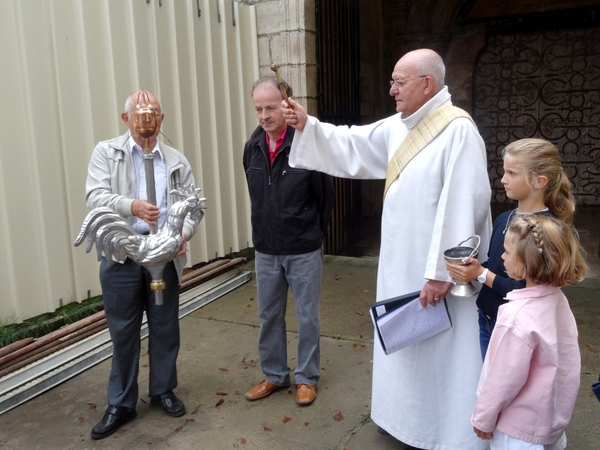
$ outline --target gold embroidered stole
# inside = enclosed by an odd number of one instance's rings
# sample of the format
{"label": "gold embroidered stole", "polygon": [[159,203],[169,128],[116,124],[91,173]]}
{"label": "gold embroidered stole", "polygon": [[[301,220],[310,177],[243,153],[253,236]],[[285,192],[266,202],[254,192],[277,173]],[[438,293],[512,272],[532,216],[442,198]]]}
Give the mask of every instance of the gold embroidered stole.
{"label": "gold embroidered stole", "polygon": [[384,200],[390,186],[398,177],[407,164],[451,123],[455,119],[462,117],[467,118],[474,124],[470,115],[465,111],[452,105],[445,105],[434,110],[421,120],[410,132],[400,145],[389,162],[387,168],[386,181],[384,193]]}

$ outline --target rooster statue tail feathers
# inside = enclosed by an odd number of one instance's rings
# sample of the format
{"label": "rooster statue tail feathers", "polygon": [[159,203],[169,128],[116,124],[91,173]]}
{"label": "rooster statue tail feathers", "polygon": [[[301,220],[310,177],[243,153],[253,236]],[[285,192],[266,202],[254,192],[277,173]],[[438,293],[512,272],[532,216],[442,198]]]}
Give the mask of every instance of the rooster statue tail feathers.
{"label": "rooster statue tail feathers", "polygon": [[87,236],[88,240],[86,252],[90,252],[95,242],[98,260],[104,255],[109,265],[114,261],[123,262],[128,257],[137,263],[142,265],[150,270],[155,267],[163,267],[167,262],[172,260],[179,251],[183,243],[182,232],[185,219],[189,212],[189,218],[197,223],[203,218],[206,198],[199,198],[200,189],[189,186],[183,186],[179,189],[169,192],[182,198],[170,206],[163,224],[156,234],[150,235],[139,235],[131,226],[126,219],[107,207],[98,207],[89,212],[82,225],[81,230],[74,243],[78,247]]}
{"label": "rooster statue tail feathers", "polygon": [[125,219],[111,209],[106,207],[100,207],[94,209],[88,213],[82,225],[81,230],[74,243],[75,246],[79,246],[87,236],[88,240],[86,248],[86,253],[91,251],[93,245],[96,244],[97,257],[99,261],[104,253],[107,258],[108,265],[112,264],[113,259],[122,263],[128,255],[124,252],[125,246],[134,242],[139,242],[140,238]]}

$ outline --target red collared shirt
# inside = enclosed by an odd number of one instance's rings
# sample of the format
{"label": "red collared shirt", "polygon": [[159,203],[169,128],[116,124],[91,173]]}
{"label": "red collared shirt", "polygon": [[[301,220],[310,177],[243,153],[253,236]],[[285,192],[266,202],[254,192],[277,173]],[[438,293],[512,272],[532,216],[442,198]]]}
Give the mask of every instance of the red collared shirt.
{"label": "red collared shirt", "polygon": [[279,151],[282,144],[286,135],[287,131],[287,126],[281,135],[276,141],[276,147],[274,151],[271,151],[270,144],[269,136],[266,132],[266,141],[268,149],[269,149],[270,162],[271,166],[273,162],[275,157]]}

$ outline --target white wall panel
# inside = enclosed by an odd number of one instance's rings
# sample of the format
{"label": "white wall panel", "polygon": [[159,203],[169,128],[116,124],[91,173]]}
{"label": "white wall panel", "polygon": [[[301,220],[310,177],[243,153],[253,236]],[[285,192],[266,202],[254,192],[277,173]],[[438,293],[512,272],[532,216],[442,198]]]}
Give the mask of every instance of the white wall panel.
{"label": "white wall panel", "polygon": [[72,246],[87,211],[83,200],[88,161],[96,143],[127,132],[120,118],[126,96],[138,87],[150,90],[160,99],[165,117],[162,132],[190,161],[198,185],[208,199],[205,219],[188,247],[190,263],[198,263],[251,246],[250,208],[241,161],[243,145],[256,125],[249,90],[258,73],[255,7],[225,0],[200,0],[201,18],[194,0],[153,0],[36,0],[1,0],[0,5],[0,126],[0,272],[5,277],[0,295],[0,322],[20,320],[58,308],[61,302],[78,301],[100,293],[95,251],[86,255],[83,247]]}
{"label": "white wall panel", "polygon": [[[256,39],[248,39],[242,28],[239,25],[236,29],[237,51],[237,57],[242,65],[242,70],[238,71],[239,77],[232,84],[232,90],[239,100],[239,113],[242,120],[240,124],[240,130],[234,132],[235,141],[233,146],[234,158],[234,179],[246,179],[242,165],[243,145],[257,126],[257,122],[253,103],[251,99],[251,86],[259,77],[259,66],[255,63],[259,61],[258,50],[258,43]],[[238,242],[239,248],[245,248],[252,245],[251,240],[250,202],[247,187],[244,183],[236,183],[236,202]],[[256,16],[255,11],[248,8],[239,8],[236,19],[238,23],[246,24],[253,29],[257,29]]]}

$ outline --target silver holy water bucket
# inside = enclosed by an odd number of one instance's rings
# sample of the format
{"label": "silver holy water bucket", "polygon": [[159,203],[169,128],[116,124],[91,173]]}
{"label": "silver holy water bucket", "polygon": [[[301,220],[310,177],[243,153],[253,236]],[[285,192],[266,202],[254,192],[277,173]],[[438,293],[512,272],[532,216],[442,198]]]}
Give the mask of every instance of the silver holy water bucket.
{"label": "silver holy water bucket", "polygon": [[[444,252],[444,257],[445,261],[453,263],[465,264],[469,258],[477,256],[480,243],[480,237],[477,235],[472,235],[458,244],[458,246],[449,249]],[[478,293],[479,289],[469,282],[457,281],[450,291],[451,294],[458,297],[470,297]],[[461,245],[473,238],[477,238],[477,244],[475,248]]]}

